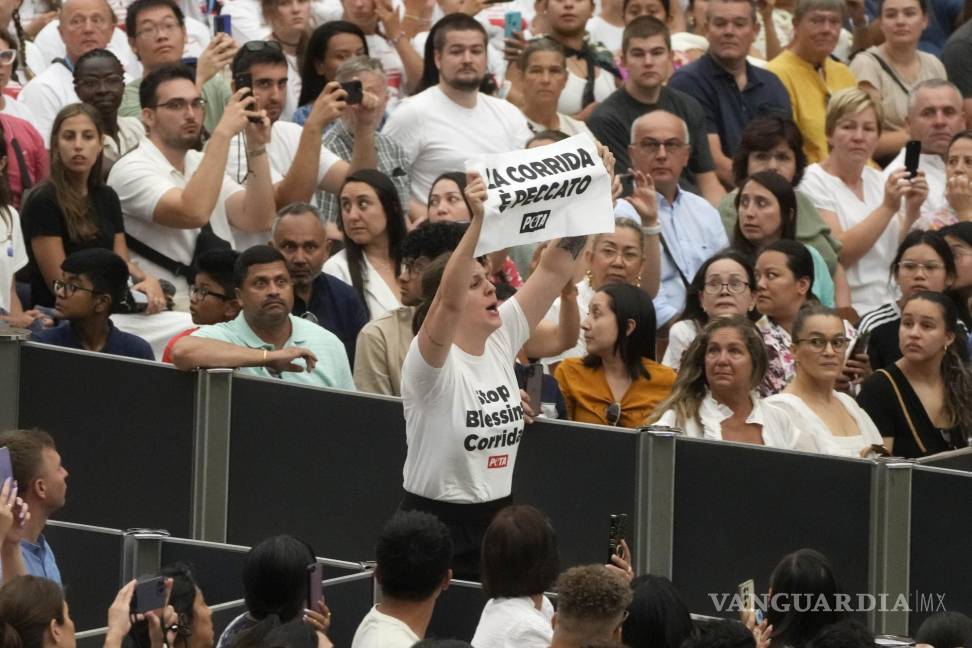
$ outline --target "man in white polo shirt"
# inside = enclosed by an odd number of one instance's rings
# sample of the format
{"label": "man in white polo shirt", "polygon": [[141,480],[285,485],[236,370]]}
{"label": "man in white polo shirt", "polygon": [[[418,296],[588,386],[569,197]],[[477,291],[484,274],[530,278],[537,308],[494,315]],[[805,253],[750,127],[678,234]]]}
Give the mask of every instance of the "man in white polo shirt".
{"label": "man in white polo shirt", "polygon": [[[263,112],[251,110],[254,101],[238,92],[232,96],[203,153],[196,151],[202,126],[204,102],[195,84],[192,72],[182,65],[160,67],[145,77],[140,88],[142,119],[147,131],[147,139],[116,163],[110,172],[108,183],[119,195],[132,257],[149,273],[173,282],[177,287],[176,309],[188,309],[188,279],[194,252],[201,232],[206,229],[233,245],[231,224],[240,230],[254,232],[269,229],[275,213],[269,164],[266,153],[271,125]],[[250,173],[241,186],[224,173],[231,139],[244,128],[247,134]],[[260,117],[258,124],[249,120]]]}

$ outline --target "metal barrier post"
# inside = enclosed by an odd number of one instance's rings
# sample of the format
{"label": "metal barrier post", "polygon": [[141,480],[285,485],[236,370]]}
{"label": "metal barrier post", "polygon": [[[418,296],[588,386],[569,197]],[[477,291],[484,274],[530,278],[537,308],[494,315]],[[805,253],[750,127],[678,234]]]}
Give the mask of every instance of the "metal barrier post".
{"label": "metal barrier post", "polygon": [[162,541],[170,535],[166,530],[134,529],[125,532],[123,539],[123,545],[120,581],[122,585],[142,575],[149,574],[157,574],[161,568],[161,561]]}
{"label": "metal barrier post", "polygon": [[651,426],[642,428],[638,443],[636,501],[636,515],[633,527],[632,566],[636,573],[672,577],[675,457],[675,431],[668,428],[655,428]]}
{"label": "metal barrier post", "polygon": [[869,566],[869,589],[877,598],[875,609],[867,613],[868,625],[875,633],[908,636],[909,613],[895,605],[901,596],[908,600],[910,563],[911,501],[912,463],[897,461],[880,461],[874,473],[874,482],[877,487],[872,489],[871,516],[871,556]]}
{"label": "metal barrier post", "polygon": [[222,542],[226,541],[229,479],[229,459],[232,369],[210,369],[197,372],[197,384],[193,454],[192,515],[191,534],[194,539]]}
{"label": "metal barrier post", "polygon": [[21,343],[27,339],[27,333],[19,329],[3,328],[0,332],[0,430],[14,429],[19,427],[20,364]]}

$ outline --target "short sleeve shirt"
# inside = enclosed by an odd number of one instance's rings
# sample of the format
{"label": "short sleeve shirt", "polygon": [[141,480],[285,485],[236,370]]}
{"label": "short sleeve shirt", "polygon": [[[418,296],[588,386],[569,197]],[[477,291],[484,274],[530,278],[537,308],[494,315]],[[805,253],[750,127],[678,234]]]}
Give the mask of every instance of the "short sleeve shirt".
{"label": "short sleeve shirt", "polygon": [[6,207],[0,215],[0,309],[10,312],[12,299],[10,291],[13,283],[14,274],[28,263],[28,256],[22,230],[20,218],[16,210],[11,207]]}
{"label": "short sleeve shirt", "polygon": [[859,82],[866,82],[876,89],[881,97],[881,104],[885,130],[906,128],[905,120],[908,112],[908,96],[912,89],[920,82],[933,79],[947,79],[945,68],[939,59],[925,52],[918,51],[919,69],[917,78],[907,81],[896,73],[890,74],[880,64],[878,57],[891,67],[891,63],[880,51],[880,47],[874,46],[856,55],[850,64],[850,68]]}

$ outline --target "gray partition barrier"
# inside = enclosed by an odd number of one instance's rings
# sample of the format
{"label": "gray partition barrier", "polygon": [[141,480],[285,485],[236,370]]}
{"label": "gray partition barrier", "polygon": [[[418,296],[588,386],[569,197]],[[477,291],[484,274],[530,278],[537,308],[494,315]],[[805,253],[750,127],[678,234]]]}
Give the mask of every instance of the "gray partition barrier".
{"label": "gray partition barrier", "polygon": [[918,464],[923,465],[972,472],[972,447],[934,454],[917,459]]}
{"label": "gray partition barrier", "polygon": [[767,591],[771,571],[784,555],[807,546],[828,555],[844,592],[871,592],[872,586],[868,557],[871,553],[872,509],[872,482],[877,463],[871,461],[820,456],[737,444],[678,437],[675,452],[674,527],[672,580],[690,609],[699,614],[728,617],[739,613],[719,609],[722,595],[732,598],[740,582],[753,577],[758,594]]}

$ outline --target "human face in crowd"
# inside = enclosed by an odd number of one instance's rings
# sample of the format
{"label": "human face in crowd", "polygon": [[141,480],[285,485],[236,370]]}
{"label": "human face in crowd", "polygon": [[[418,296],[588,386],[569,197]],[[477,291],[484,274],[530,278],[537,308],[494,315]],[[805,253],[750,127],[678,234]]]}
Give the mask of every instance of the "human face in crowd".
{"label": "human face in crowd", "polygon": [[619,283],[636,284],[641,272],[643,261],[643,253],[637,233],[630,227],[616,227],[613,233],[598,236],[588,254],[591,287],[597,290],[608,284]]}
{"label": "human face in crowd", "polygon": [[613,300],[609,295],[603,292],[597,292],[591,300],[588,313],[581,325],[582,332],[588,353],[602,357],[612,357],[615,353],[615,347],[620,333],[619,324],[613,308]]}
{"label": "human face in crowd", "polygon": [[738,213],[740,229],[744,237],[754,245],[757,249],[765,246],[781,238],[783,224],[780,205],[775,195],[764,186],[755,181],[751,180],[744,184],[740,191],[740,199]]}
{"label": "human face in crowd", "polygon": [[[801,331],[795,332],[792,349],[799,370],[815,380],[834,383],[842,375],[848,342],[842,319],[828,315],[816,315],[806,319]],[[816,339],[829,341],[822,350],[817,350],[810,341]],[[834,348],[835,344],[841,348]]]}
{"label": "human face in crowd", "polygon": [[377,19],[375,0],[341,0],[341,4],[343,8],[343,18],[361,27],[373,27]]}
{"label": "human face in crowd", "polygon": [[[43,505],[47,513],[52,513],[62,508],[66,502],[66,493],[67,487],[66,480],[69,474],[62,464],[61,457],[57,451],[49,447],[44,447],[41,456],[41,468],[39,472],[39,479],[43,481],[44,495]],[[71,623],[71,632],[73,635],[73,623]],[[65,616],[66,622],[70,618]]]}
{"label": "human face in crowd", "polygon": [[972,139],[964,137],[955,141],[948,150],[946,161],[946,174],[949,179],[956,176],[963,175],[972,180]]}
{"label": "human face in crowd", "polygon": [[956,269],[956,277],[953,287],[957,290],[967,290],[972,288],[972,247],[966,242],[956,237],[950,236],[946,236],[946,240],[950,247],[954,258]]}
{"label": "human face in crowd", "polygon": [[251,265],[242,286],[237,288],[237,295],[241,302],[245,318],[251,324],[261,328],[278,326],[287,320],[293,307],[293,286],[285,263],[280,260],[271,263]]}
{"label": "human face in crowd", "polygon": [[472,92],[478,90],[486,72],[487,58],[485,37],[477,30],[453,30],[446,33],[442,50],[434,53],[435,63],[439,71],[441,80],[447,85],[457,90]]}
{"label": "human face in crowd", "polygon": [[54,289],[55,297],[55,308],[60,318],[71,321],[86,320],[101,312],[107,312],[110,308],[110,297],[94,290],[94,286],[84,274],[63,273],[60,281],[55,283]]}
{"label": "human face in crowd", "polygon": [[80,100],[95,107],[103,115],[117,115],[122,99],[125,85],[124,72],[120,63],[107,57],[98,57],[87,60],[76,69],[76,75],[75,88]]}
{"label": "human face in crowd", "polygon": [[495,286],[490,281],[485,268],[477,260],[469,260],[471,272],[466,305],[460,317],[460,330],[474,331],[487,336],[501,326],[502,322],[498,311],[499,303],[496,296]]}
{"label": "human face in crowd", "polygon": [[805,278],[797,279],[787,265],[787,256],[775,250],[759,254],[755,268],[755,275],[757,283],[757,307],[760,313],[777,320],[794,316],[805,301],[809,288],[809,280]]}
{"label": "human face in crowd", "polygon": [[191,314],[193,323],[197,325],[209,325],[227,321],[234,319],[240,310],[240,305],[233,291],[227,293],[221,284],[204,272],[198,272],[195,277],[190,297],[189,309]]}
{"label": "human face in crowd", "polygon": [[922,291],[943,292],[952,284],[952,278],[948,276],[944,261],[932,247],[923,243],[908,248],[902,255],[895,272],[895,276],[903,297],[907,298],[916,293]]}
{"label": "human face in crowd", "polygon": [[[364,93],[369,93],[377,98],[378,104],[375,110],[378,115],[384,114],[387,104],[389,98],[387,81],[383,75],[375,72],[361,72],[354,79],[360,80],[362,84],[362,89]],[[353,116],[357,114],[355,111],[348,111],[346,114]]]}
{"label": "human face in crowd", "polygon": [[307,31],[309,24],[311,7],[310,0],[279,0],[268,18],[273,33],[278,37],[289,42],[296,42],[303,33]]}
{"label": "human face in crowd", "polygon": [[58,30],[65,47],[68,59],[73,62],[89,51],[99,48],[105,48],[110,40],[114,27],[110,10],[105,0],[69,0],[63,4]]}
{"label": "human face in crowd", "polygon": [[402,269],[398,277],[400,289],[401,303],[406,306],[418,306],[423,300],[421,285],[422,274],[428,267],[431,261],[428,257],[422,256],[412,259],[405,259],[402,265]]}
{"label": "human face in crowd", "polygon": [[795,53],[802,58],[812,63],[818,64],[823,62],[833,51],[837,45],[842,25],[842,15],[837,11],[817,9],[806,12],[794,26],[793,40]]}
{"label": "human face in crowd", "polygon": [[891,45],[899,45],[916,47],[922,33],[928,25],[928,18],[922,10],[918,0],[884,0],[879,19],[880,27],[886,41]]}
{"label": "human face in crowd", "polygon": [[753,368],[752,358],[741,333],[733,327],[726,326],[713,331],[707,345],[704,359],[706,383],[715,394],[726,394],[743,390],[748,391],[751,385]]}
{"label": "human face in crowd", "polygon": [[954,342],[954,334],[946,330],[943,311],[939,305],[923,299],[914,299],[906,304],[903,310],[899,331],[899,345],[903,356],[912,362],[919,363],[930,361],[940,362],[947,346]]}
{"label": "human face in crowd", "polygon": [[628,83],[639,89],[647,91],[653,91],[665,82],[670,75],[673,58],[672,53],[662,35],[656,35],[646,38],[629,38],[627,49],[622,54],[622,62],[628,73]]}
{"label": "human face in crowd", "polygon": [[709,43],[708,52],[717,60],[736,62],[744,60],[749,52],[759,30],[758,24],[754,18],[752,6],[749,2],[718,0],[709,4],[705,35]]}
{"label": "human face in crowd", "polygon": [[545,12],[552,32],[559,35],[568,36],[582,35],[586,30],[587,21],[592,17],[594,8],[592,0],[546,0]]}
{"label": "human face in crowd", "polygon": [[914,105],[907,118],[907,124],[911,137],[922,141],[922,153],[946,156],[950,140],[954,134],[965,128],[965,117],[962,97],[953,88],[947,86],[938,88],[924,88],[919,90]]}
{"label": "human face in crowd", "polygon": [[[6,62],[0,59],[0,89],[6,88],[13,74],[13,58]],[[0,37],[0,50],[6,51],[11,50],[14,52],[13,57],[19,56],[18,55],[15,44],[8,41],[1,36]]]}
{"label": "human face in crowd", "polygon": [[360,182],[348,182],[341,191],[340,199],[341,215],[345,235],[360,246],[364,247],[375,242],[387,240],[387,217],[374,189],[366,183]]}
{"label": "human face in crowd", "polygon": [[139,12],[136,23],[136,34],[128,36],[131,47],[147,70],[152,70],[164,64],[178,63],[184,52],[186,35],[184,26],[179,25],[177,17],[170,7],[162,6],[155,6]]}
{"label": "human face in crowd", "polygon": [[780,141],[777,145],[767,151],[753,151],[749,153],[747,163],[748,175],[761,171],[773,171],[786,179],[791,183],[796,174],[796,154],[786,141]]}
{"label": "human face in crowd", "polygon": [[204,107],[200,102],[201,96],[194,83],[186,79],[175,79],[161,83],[157,88],[155,107],[142,108],[142,121],[146,124],[148,135],[152,140],[178,150],[188,150],[194,147],[199,141],[204,113]]}
{"label": "human face in crowd", "polygon": [[828,138],[828,143],[833,153],[862,166],[868,163],[876,149],[880,134],[876,114],[873,108],[869,107],[856,114],[847,116],[836,123],[834,127],[834,131]]}
{"label": "human face in crowd", "polygon": [[664,193],[668,189],[675,186],[689,158],[689,148],[685,123],[672,114],[661,111],[654,111],[638,119],[633,135],[633,141],[629,148],[632,166],[652,177],[657,187]]}
{"label": "human face in crowd", "polygon": [[704,25],[708,15],[708,11],[710,0],[690,0],[689,4],[689,8],[690,27],[692,27],[691,33],[699,33]]}
{"label": "human face in crowd", "polygon": [[192,634],[188,643],[189,648],[213,648],[215,641],[214,629],[212,621],[212,611],[206,603],[202,592],[197,586],[195,597],[193,603],[193,621]]}
{"label": "human face in crowd", "polygon": [[333,80],[340,65],[350,58],[365,55],[365,43],[357,34],[339,33],[330,38],[322,60],[315,60],[314,64],[316,72],[326,80]]}
{"label": "human face in crowd", "polygon": [[103,148],[101,137],[95,124],[88,115],[78,114],[63,121],[54,136],[60,161],[67,173],[75,177],[86,179]]}
{"label": "human face in crowd", "polygon": [[308,212],[304,214],[287,215],[277,223],[273,239],[273,246],[281,252],[286,260],[288,270],[295,287],[299,290],[308,288],[321,273],[323,264],[327,260],[329,247],[324,226],[315,214]]}
{"label": "human face in crowd", "polygon": [[564,58],[560,53],[549,51],[540,51],[533,54],[528,61],[524,74],[526,87],[531,89],[526,94],[526,101],[532,103],[538,103],[555,106],[567,82],[567,72]]}
{"label": "human face in crowd", "polygon": [[658,0],[630,0],[624,12],[623,18],[625,26],[636,18],[645,15],[654,17],[663,22],[668,22],[669,18],[662,3]]}
{"label": "human face in crowd", "polygon": [[281,114],[287,97],[288,65],[266,64],[255,64],[250,67],[253,95],[256,100],[256,110],[266,110],[271,123],[276,122]]}
{"label": "human face in crowd", "polygon": [[462,192],[456,182],[447,178],[443,178],[434,184],[430,193],[428,208],[429,222],[467,222],[471,221],[471,215],[463,197]]}
{"label": "human face in crowd", "polygon": [[[708,266],[705,277],[705,286],[700,297],[700,302],[703,309],[710,318],[733,315],[744,315],[752,309],[754,304],[754,297],[745,268],[737,262],[731,259],[719,259]],[[717,286],[719,291],[710,293]]]}

